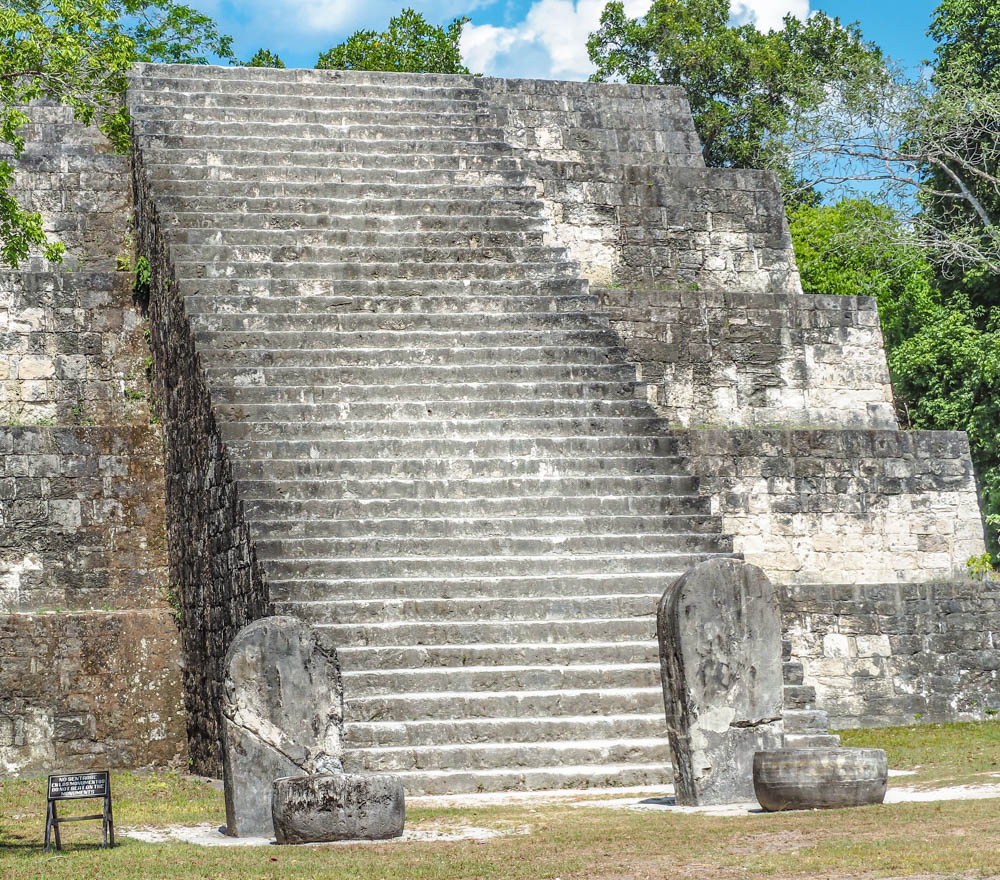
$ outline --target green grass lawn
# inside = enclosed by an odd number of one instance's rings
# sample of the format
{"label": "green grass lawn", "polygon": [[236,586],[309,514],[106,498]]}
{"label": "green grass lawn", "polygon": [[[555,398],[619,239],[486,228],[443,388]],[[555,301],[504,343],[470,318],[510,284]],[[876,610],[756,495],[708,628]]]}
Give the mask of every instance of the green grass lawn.
{"label": "green grass lawn", "polygon": [[[178,843],[151,844],[126,839],[112,852],[98,849],[99,822],[66,826],[64,853],[43,854],[40,847],[44,820],[44,779],[6,781],[0,788],[0,879],[45,878],[132,880],[136,878],[490,878],[603,878],[737,878],[892,877],[922,875],[977,877],[1000,876],[1000,799],[901,804],[850,810],[727,817],[575,807],[563,803],[457,808],[409,808],[406,815],[408,828],[443,829],[466,826],[528,831],[482,841],[389,843],[308,847],[210,848]],[[1000,782],[1000,723],[987,722],[854,731],[843,734],[846,744],[887,748],[894,769],[917,769],[919,775],[894,779],[896,785]],[[225,822],[223,800],[217,785],[175,774],[138,775],[123,773],[114,775],[115,815],[119,826],[160,826]]]}

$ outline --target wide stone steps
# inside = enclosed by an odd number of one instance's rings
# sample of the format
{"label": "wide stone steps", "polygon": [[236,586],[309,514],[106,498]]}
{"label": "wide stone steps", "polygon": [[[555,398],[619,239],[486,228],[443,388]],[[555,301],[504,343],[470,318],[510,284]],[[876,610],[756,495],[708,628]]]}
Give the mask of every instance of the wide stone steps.
{"label": "wide stone steps", "polygon": [[294,573],[284,580],[276,576],[269,583],[275,601],[325,602],[343,599],[351,600],[442,599],[549,598],[553,596],[590,596],[652,594],[684,572],[665,567],[660,571],[651,566],[649,571],[613,572],[600,571],[568,574],[562,571],[551,574],[512,575],[507,573],[489,575],[463,576],[449,573],[436,577],[388,577],[361,579],[353,577],[331,578],[304,578]]}
{"label": "wide stone steps", "polygon": [[416,231],[374,228],[366,230],[353,230],[340,228],[283,230],[235,228],[195,228],[176,232],[174,239],[179,245],[198,246],[224,246],[228,247],[265,246],[272,248],[305,247],[346,247],[363,249],[384,248],[395,250],[403,248],[418,248],[438,250],[460,248],[485,248],[488,252],[500,248],[541,247],[544,243],[544,233],[541,229],[528,231],[491,230],[473,231],[466,229]]}
{"label": "wide stone steps", "polygon": [[[543,517],[439,518],[433,519],[392,517],[380,519],[377,523],[378,534],[384,537],[395,536],[423,540],[440,538],[531,537],[537,539],[570,539],[578,536],[691,535],[718,535],[721,542],[721,519],[702,514],[651,516],[630,515],[608,516],[555,516]],[[255,520],[255,525],[268,535],[270,540],[320,538],[332,541],[370,536],[373,525],[371,520],[315,519]],[[543,596],[552,586],[543,581],[537,588]]]}
{"label": "wide stone steps", "polygon": [[[505,136],[484,82],[473,78],[331,71],[282,71],[142,65],[129,93],[144,181],[152,193],[247,522],[277,610],[309,619],[340,654],[346,690],[347,770],[399,772],[409,794],[596,785],[661,785],[671,781],[655,643],[655,606],[666,585],[694,563],[733,549],[668,425],[651,410],[615,332],[567,251],[546,245],[549,220]],[[617,131],[596,129],[584,86],[567,110],[568,125],[591,129],[592,142],[627,145],[634,122],[669,139],[687,120],[654,120],[638,106],[622,107]]]}
{"label": "wide stone steps", "polygon": [[474,744],[462,745],[360,749],[352,753],[350,772],[453,771],[463,768],[475,768],[477,772],[494,769],[509,772],[513,768],[535,768],[549,766],[591,764],[596,761],[609,764],[652,764],[670,761],[669,745],[665,738],[565,741],[550,743]]}
{"label": "wide stone steps", "polygon": [[408,155],[405,165],[401,167],[398,155],[382,152],[353,152],[317,151],[313,143],[292,152],[280,152],[226,148],[159,147],[143,165],[154,180],[159,175],[161,166],[173,167],[175,175],[198,174],[198,168],[204,168],[207,174],[243,168],[326,168],[367,172],[366,180],[382,180],[405,179],[427,172],[451,172],[475,174],[480,180],[509,175],[511,180],[523,180],[520,162],[510,155],[458,155],[451,153],[415,153]]}
{"label": "wide stone steps", "polygon": [[282,423],[310,419],[317,424],[345,426],[349,432],[355,423],[367,424],[374,421],[416,423],[429,420],[439,425],[443,420],[514,419],[564,418],[572,419],[630,417],[643,414],[644,402],[628,399],[610,400],[588,399],[515,400],[454,400],[402,402],[284,403],[217,403],[214,411],[235,419],[251,420],[259,424],[274,422]]}
{"label": "wide stone steps", "polygon": [[557,495],[526,497],[492,498],[411,499],[407,498],[377,499],[337,498],[280,499],[276,498],[246,499],[244,505],[247,517],[252,520],[269,520],[285,517],[368,519],[409,518],[463,518],[525,516],[534,518],[553,515],[600,516],[686,514],[710,513],[711,498],[694,495],[618,496]]}
{"label": "wide stone steps", "polygon": [[[464,341],[467,333],[506,332],[516,339],[524,332],[545,333],[540,339],[548,339],[550,334],[575,334],[583,330],[607,330],[609,323],[606,315],[585,313],[557,312],[484,313],[480,312],[425,312],[410,314],[359,311],[355,312],[340,311],[309,313],[221,313],[217,310],[196,311],[191,309],[191,322],[193,327],[209,329],[217,333],[244,332],[267,333],[269,339],[273,335],[285,333],[309,334],[308,339],[323,340],[318,334],[330,334],[331,342],[338,343],[343,339],[339,334],[379,331],[391,332],[397,340],[404,334],[428,332],[437,336],[443,333],[461,334]],[[424,344],[424,337],[416,336],[414,342]]]}
{"label": "wide stone steps", "polygon": [[178,280],[192,281],[204,278],[224,278],[267,277],[305,282],[317,279],[325,280],[394,278],[444,280],[499,278],[505,279],[528,278],[574,277],[577,268],[574,263],[554,260],[549,262],[499,263],[466,261],[446,265],[430,262],[400,262],[362,263],[358,262],[318,263],[293,260],[286,262],[268,262],[208,263],[196,260],[175,262]]}
{"label": "wide stone steps", "polygon": [[[429,393],[426,384],[394,384],[376,386],[339,383],[334,373],[328,383],[291,385],[262,384],[213,387],[213,398],[218,403],[253,405],[276,404],[301,404],[320,405],[342,403],[353,408],[359,404],[419,401],[421,405],[434,409],[438,404],[459,401],[471,403],[494,401],[583,400],[620,400],[636,396],[638,384],[634,381],[610,382],[471,382],[467,385],[439,384],[433,387],[434,400],[420,401],[422,395]],[[269,370],[263,377],[268,380],[274,379]]]}
{"label": "wide stone steps", "polygon": [[[279,600],[280,611],[317,623],[362,624],[392,621],[406,622],[535,621],[571,619],[575,617],[635,617],[654,614],[658,597],[654,594],[630,594],[632,595],[541,597],[450,597],[446,599],[333,599],[325,601],[300,601],[291,598]],[[526,687],[517,678],[511,678],[509,688]],[[564,686],[565,682],[561,679],[548,687]],[[494,671],[489,677],[492,682],[497,678]],[[390,688],[388,692],[397,692],[399,688]]]}
{"label": "wide stone steps", "polygon": [[504,296],[470,293],[465,296],[422,294],[387,296],[370,295],[328,296],[236,295],[221,293],[216,295],[194,294],[185,298],[185,305],[193,317],[212,311],[219,315],[329,315],[336,313],[355,315],[425,315],[458,313],[476,316],[501,315],[513,318],[527,314],[543,314],[549,317],[555,313],[595,314],[597,298],[589,294],[539,294],[534,296],[516,295]]}
{"label": "wide stone steps", "polygon": [[488,692],[517,689],[530,690],[572,690],[606,687],[622,688],[654,687],[659,683],[660,671],[658,662],[651,662],[648,657],[646,662],[590,665],[584,664],[523,666],[519,665],[472,667],[417,669],[344,670],[344,680],[351,693],[359,697],[397,694],[409,692],[440,692],[469,691]]}
{"label": "wide stone steps", "polygon": [[539,690],[509,690],[486,692],[410,692],[404,695],[378,695],[345,699],[345,718],[361,721],[382,720],[386,721],[444,719],[458,716],[464,719],[530,716],[549,716],[591,714],[621,714],[631,711],[647,714],[662,708],[662,687],[651,687]]}

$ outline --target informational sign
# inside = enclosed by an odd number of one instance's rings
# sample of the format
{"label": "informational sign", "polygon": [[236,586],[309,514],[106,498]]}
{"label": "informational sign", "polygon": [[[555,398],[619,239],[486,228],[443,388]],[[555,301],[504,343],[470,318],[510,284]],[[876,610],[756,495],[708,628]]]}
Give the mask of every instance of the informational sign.
{"label": "informational sign", "polygon": [[[60,823],[93,820],[102,820],[102,847],[114,847],[114,831],[109,770],[85,773],[50,775],[48,779],[47,797],[48,801],[44,846],[46,852],[50,850],[52,837],[54,836],[56,849],[61,851]],[[58,801],[98,798],[103,799],[103,812],[99,814],[59,818],[57,808]]]}

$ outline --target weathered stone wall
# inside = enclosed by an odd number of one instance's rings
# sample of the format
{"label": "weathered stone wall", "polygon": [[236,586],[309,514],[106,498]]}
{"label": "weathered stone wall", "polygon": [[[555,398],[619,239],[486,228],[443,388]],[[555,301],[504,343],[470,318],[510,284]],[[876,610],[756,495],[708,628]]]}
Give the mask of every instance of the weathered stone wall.
{"label": "weathered stone wall", "polygon": [[734,536],[734,551],[743,553],[746,561],[759,565],[777,583],[905,583],[965,577],[967,558],[984,552],[983,527],[966,435],[958,432],[910,432],[847,430],[695,430],[680,433],[703,492],[713,498],[713,512],[722,516],[723,531]]}
{"label": "weathered stone wall", "polygon": [[149,765],[183,765],[186,751],[184,712],[178,663],[179,639],[170,611],[159,610],[117,612],[80,612],[40,614],[0,614],[0,774],[22,774],[110,767],[134,768]]}
{"label": "weathered stone wall", "polygon": [[48,610],[100,610],[166,607],[168,594],[165,545],[161,435],[158,426],[140,426],[69,428],[0,428],[0,613]]}
{"label": "weathered stone wall", "polygon": [[632,361],[637,363],[651,403],[667,420],[685,427],[768,427],[776,426],[898,429],[875,300],[867,297],[824,296],[685,290],[601,288],[597,292]]}
{"label": "weathered stone wall", "polygon": [[219,744],[221,700],[225,655],[233,638],[244,625],[270,613],[269,593],[263,571],[258,563],[233,478],[232,466],[213,415],[208,387],[195,348],[182,296],[178,292],[157,211],[148,193],[140,151],[136,152],[133,171],[139,251],[149,257],[152,271],[149,317],[155,395],[162,408],[164,421],[167,521],[170,578],[180,605],[189,746],[194,769],[215,776],[221,772]]}
{"label": "weathered stone wall", "polygon": [[483,91],[490,116],[538,188],[552,224],[552,243],[568,248],[588,279],[600,283],[662,282],[757,291],[801,292],[779,187],[774,176],[765,172],[705,168],[687,100],[682,88],[487,78],[473,81]]}
{"label": "weathered stone wall", "polygon": [[789,586],[781,588],[786,655],[804,666],[804,683],[816,688],[818,705],[828,712],[832,726],[842,728],[912,723],[916,719],[929,722],[982,719],[1000,708],[1000,583],[953,580],[948,582]]}
{"label": "weathered stone wall", "polygon": [[115,155],[102,135],[73,122],[68,107],[32,106],[24,156],[16,163],[15,194],[42,215],[43,226],[69,248],[65,266],[47,266],[34,257],[17,270],[0,272],[0,330],[5,351],[0,367],[0,710],[0,771],[8,773],[183,763],[186,754],[178,631],[169,607],[165,539],[161,429],[151,421],[143,318],[132,297],[132,275],[117,268],[132,259],[129,230],[130,194],[127,158]]}

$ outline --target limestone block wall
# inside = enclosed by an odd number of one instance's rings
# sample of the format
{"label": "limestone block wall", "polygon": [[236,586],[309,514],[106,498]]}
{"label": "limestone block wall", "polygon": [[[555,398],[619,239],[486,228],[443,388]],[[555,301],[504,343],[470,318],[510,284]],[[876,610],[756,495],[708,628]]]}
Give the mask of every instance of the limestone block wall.
{"label": "limestone block wall", "polygon": [[0,613],[52,610],[100,610],[167,607],[168,588],[165,543],[161,435],[158,426],[37,428],[0,428]]}
{"label": "limestone block wall", "polygon": [[805,684],[816,688],[818,704],[828,712],[833,727],[873,726],[986,718],[1000,706],[1000,583],[953,580],[946,582],[788,586],[781,588],[786,657],[802,662]]}
{"label": "limestone block wall", "polygon": [[148,354],[141,310],[132,297],[132,274],[118,267],[131,261],[129,165],[98,132],[74,123],[68,107],[29,107],[25,154],[15,165],[15,193],[42,216],[44,227],[69,248],[65,266],[47,266],[35,258],[14,271],[0,271],[0,558],[0,772],[21,774],[98,766],[127,767],[184,763],[186,754],[178,629],[172,613],[167,567],[161,428],[155,423],[145,371]]}
{"label": "limestone block wall", "polygon": [[649,401],[667,420],[685,427],[755,427],[796,426],[898,429],[875,300],[867,297],[821,296],[693,290],[599,288],[601,302],[647,387]]}
{"label": "limestone block wall", "polygon": [[552,224],[552,243],[569,248],[587,278],[599,283],[667,282],[679,285],[734,287],[743,290],[801,292],[777,180],[766,172],[705,168],[687,100],[682,88],[486,78],[473,81],[483,92],[490,116],[536,185]]}
{"label": "limestone block wall", "polygon": [[189,748],[193,769],[208,775],[220,775],[220,709],[225,656],[232,639],[244,625],[270,613],[269,593],[263,570],[258,563],[233,478],[232,466],[213,415],[207,384],[194,343],[182,296],[178,292],[158,215],[147,190],[141,152],[135,152],[133,179],[139,250],[150,259],[152,271],[149,317],[155,395],[162,408],[165,435],[166,523],[169,552],[169,577],[179,601]]}
{"label": "limestone block wall", "polygon": [[178,665],[179,637],[169,610],[147,610],[70,612],[41,614],[0,613],[0,773],[17,775],[108,767],[183,766],[186,753],[185,718]]}
{"label": "limestone block wall", "polygon": [[984,535],[966,434],[958,432],[910,432],[851,430],[694,430],[680,433],[704,492],[713,498],[713,511],[723,517],[723,531],[734,536],[734,550],[764,569],[776,584],[835,583],[906,583],[965,577],[967,558],[983,553]]}

